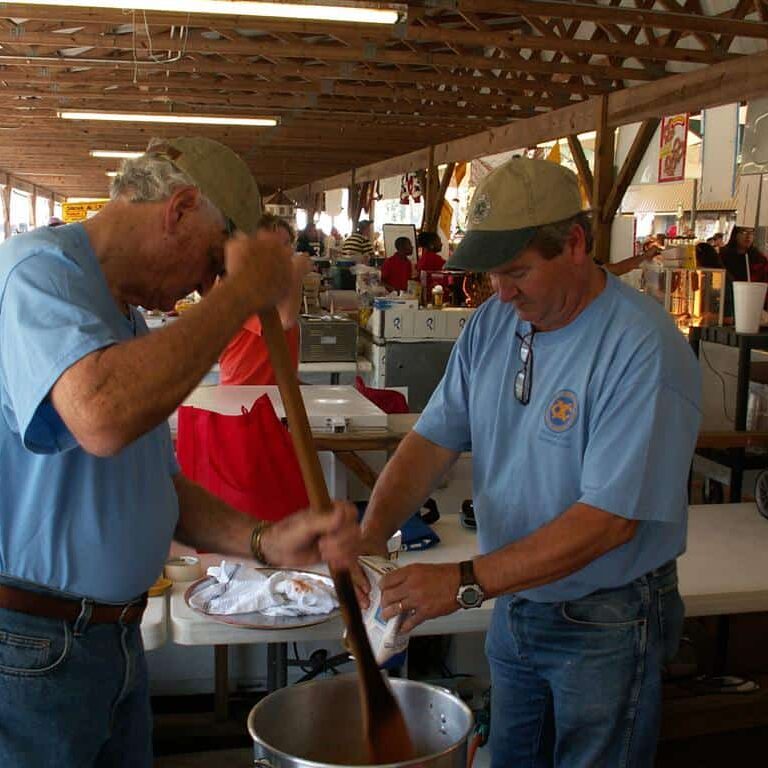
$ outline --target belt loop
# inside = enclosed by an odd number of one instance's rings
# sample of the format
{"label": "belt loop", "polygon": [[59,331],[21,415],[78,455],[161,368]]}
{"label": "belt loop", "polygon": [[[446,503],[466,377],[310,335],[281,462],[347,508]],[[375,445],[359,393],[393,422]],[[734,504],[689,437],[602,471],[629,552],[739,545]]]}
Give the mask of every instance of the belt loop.
{"label": "belt loop", "polygon": [[135,608],[141,612],[144,606],[146,605],[147,597],[146,593],[124,605],[119,616],[118,622],[121,626],[125,626],[128,622],[128,614],[130,610]]}
{"label": "belt loop", "polygon": [[89,623],[93,612],[94,601],[84,597],[81,601],[81,608],[80,613],[75,621],[73,632],[74,636],[80,636],[83,634]]}
{"label": "belt loop", "polygon": [[128,622],[126,621],[128,612],[131,608],[135,607],[135,602],[131,602],[125,604],[122,609],[119,617],[118,622],[121,627],[124,627]]}

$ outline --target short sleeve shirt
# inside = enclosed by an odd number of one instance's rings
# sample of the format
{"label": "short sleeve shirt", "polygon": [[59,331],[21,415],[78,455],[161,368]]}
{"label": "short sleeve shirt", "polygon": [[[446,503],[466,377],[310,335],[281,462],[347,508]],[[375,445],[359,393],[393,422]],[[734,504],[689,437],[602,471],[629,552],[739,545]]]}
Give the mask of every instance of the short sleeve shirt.
{"label": "short sleeve shirt", "polygon": [[386,286],[390,286],[396,290],[405,291],[408,286],[408,282],[411,278],[413,271],[413,267],[412,263],[408,258],[397,255],[393,255],[385,260],[381,269],[381,277]]}
{"label": "short sleeve shirt", "polygon": [[149,332],[139,312],[132,308],[130,319],[122,314],[110,293],[83,226],[75,224],[12,237],[0,246],[0,468],[3,489],[0,500],[0,576],[107,602],[125,602],[146,591],[160,574],[178,518],[178,504],[172,477],[178,471],[168,427],[165,423],[133,442],[113,457],[98,458],[82,450],[50,402],[50,390],[65,370],[90,353]]}
{"label": "short sleeve shirt", "polygon": [[579,502],[640,522],[634,538],[563,579],[520,593],[525,598],[544,602],[577,599],[598,589],[619,587],[680,555],[685,547],[687,524],[687,479],[700,421],[700,374],[698,364],[688,344],[660,305],[609,275],[601,294],[570,324],[556,331],[535,333],[532,344],[533,359],[530,402],[523,406],[514,396],[515,377],[522,368],[520,337],[532,331],[529,324],[519,320],[513,307],[492,297],[475,314],[455,346],[445,374],[415,428],[424,438],[454,451],[472,451],[474,498],[481,552],[487,553],[526,537]]}
{"label": "short sleeve shirt", "polygon": [[[277,383],[266,343],[263,337],[261,321],[255,314],[231,340],[219,358],[221,385],[273,385]],[[285,336],[294,370],[298,368],[300,333],[299,324],[285,331]]]}

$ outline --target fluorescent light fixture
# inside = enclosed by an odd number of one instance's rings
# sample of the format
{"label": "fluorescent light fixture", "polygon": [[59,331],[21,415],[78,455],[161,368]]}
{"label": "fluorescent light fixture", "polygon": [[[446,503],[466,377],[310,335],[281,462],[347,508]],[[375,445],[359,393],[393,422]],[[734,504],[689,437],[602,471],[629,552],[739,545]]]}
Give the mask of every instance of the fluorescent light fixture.
{"label": "fluorescent light fixture", "polygon": [[87,203],[102,202],[106,203],[110,200],[106,198],[80,197],[68,197],[66,200],[67,203]]}
{"label": "fluorescent light fixture", "polygon": [[108,171],[104,173],[106,173],[106,176],[113,178],[117,176],[119,172],[115,171]]}
{"label": "fluorescent light fixture", "polygon": [[235,126],[268,127],[277,126],[277,120],[273,118],[258,118],[169,114],[133,113],[94,112],[82,111],[58,111],[57,116],[62,119],[79,120],[89,120],[111,122],[127,122],[212,125]]}
{"label": "fluorescent light fixture", "polygon": [[372,24],[395,24],[401,16],[399,10],[400,4],[393,4],[391,8],[362,7],[343,5],[334,5],[269,2],[251,2],[243,0],[187,0],[183,3],[172,0],[25,0],[26,5],[81,7],[101,9],[130,10],[218,15],[340,22]]}
{"label": "fluorescent light fixture", "polygon": [[90,150],[89,155],[95,158],[108,158],[131,159],[141,157],[144,153],[141,151],[131,151],[109,150]]}

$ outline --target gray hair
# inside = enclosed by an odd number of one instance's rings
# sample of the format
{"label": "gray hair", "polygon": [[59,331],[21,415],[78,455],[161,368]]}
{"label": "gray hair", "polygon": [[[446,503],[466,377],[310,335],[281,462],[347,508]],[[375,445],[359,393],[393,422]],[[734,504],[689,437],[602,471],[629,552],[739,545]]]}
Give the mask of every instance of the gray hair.
{"label": "gray hair", "polygon": [[165,158],[150,153],[146,153],[137,158],[124,160],[118,174],[112,181],[110,192],[111,199],[125,196],[132,202],[153,202],[169,198],[175,189],[184,186],[198,187],[185,172],[181,171]]}
{"label": "gray hair", "polygon": [[591,252],[593,243],[591,216],[589,212],[581,212],[573,217],[550,224],[544,225],[538,228],[526,247],[538,250],[545,259],[553,259],[562,253],[571,230],[574,225],[578,225],[584,230],[585,236],[587,253]]}

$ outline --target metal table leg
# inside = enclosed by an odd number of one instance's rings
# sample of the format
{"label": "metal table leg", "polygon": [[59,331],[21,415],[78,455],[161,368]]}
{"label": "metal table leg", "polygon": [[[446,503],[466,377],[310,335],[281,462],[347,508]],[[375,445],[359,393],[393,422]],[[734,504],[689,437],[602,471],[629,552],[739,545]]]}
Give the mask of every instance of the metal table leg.
{"label": "metal table leg", "polygon": [[268,691],[272,692],[287,685],[287,643],[270,643],[267,647],[267,683]]}
{"label": "metal table leg", "polygon": [[[746,430],[746,424],[748,400],[751,357],[751,346],[744,337],[740,337],[737,377],[736,408],[734,422],[734,429],[740,431]],[[740,503],[742,494],[745,451],[742,447],[733,450],[733,457],[731,474],[730,503]]]}
{"label": "metal table leg", "polygon": [[229,685],[228,662],[228,645],[215,645],[214,650],[215,674],[214,707],[215,721],[222,722],[228,720],[229,714]]}

